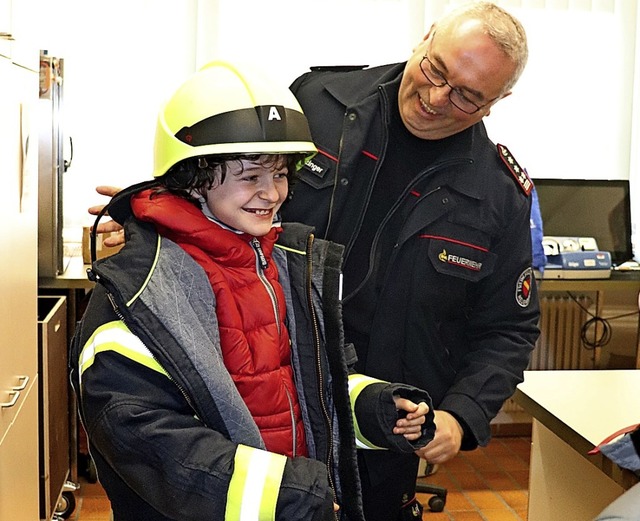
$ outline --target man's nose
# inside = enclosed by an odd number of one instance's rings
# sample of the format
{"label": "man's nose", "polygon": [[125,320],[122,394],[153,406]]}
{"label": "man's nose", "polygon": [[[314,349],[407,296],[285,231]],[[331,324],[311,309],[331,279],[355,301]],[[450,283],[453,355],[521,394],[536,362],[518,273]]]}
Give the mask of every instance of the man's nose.
{"label": "man's nose", "polygon": [[438,87],[433,85],[429,90],[430,104],[434,106],[444,106],[450,103],[450,99],[451,87],[447,84]]}

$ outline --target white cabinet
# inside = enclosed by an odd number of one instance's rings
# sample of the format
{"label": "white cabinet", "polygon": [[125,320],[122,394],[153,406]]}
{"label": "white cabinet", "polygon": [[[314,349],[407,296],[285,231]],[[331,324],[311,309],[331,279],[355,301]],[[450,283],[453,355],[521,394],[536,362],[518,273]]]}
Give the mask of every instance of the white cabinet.
{"label": "white cabinet", "polygon": [[12,0],[0,0],[0,56],[10,57],[11,51],[12,25]]}
{"label": "white cabinet", "polygon": [[40,20],[39,14],[43,5],[43,0],[0,0],[0,56],[11,58],[13,62],[33,70],[38,70],[39,56],[33,53],[33,49],[40,50],[38,41],[39,33],[34,23]]}
{"label": "white cabinet", "polygon": [[16,420],[5,433],[0,444],[0,519],[9,521],[35,521],[40,519],[38,477],[38,411],[37,382],[33,381],[23,390],[18,403],[20,405]]}
{"label": "white cabinet", "polygon": [[38,98],[38,73],[17,65],[7,58],[0,57],[0,175],[2,186],[0,193],[0,244],[0,351],[0,520],[34,520],[39,519],[38,419],[37,320],[37,131],[35,124],[35,111]]}
{"label": "white cabinet", "polygon": [[38,40],[40,36],[40,32],[33,29],[39,27],[33,22],[41,20],[42,13],[39,5],[43,2],[40,0],[13,0],[11,9],[12,25],[12,34],[14,39],[12,43],[11,58],[13,62],[35,71],[39,71],[39,52],[41,43]]}

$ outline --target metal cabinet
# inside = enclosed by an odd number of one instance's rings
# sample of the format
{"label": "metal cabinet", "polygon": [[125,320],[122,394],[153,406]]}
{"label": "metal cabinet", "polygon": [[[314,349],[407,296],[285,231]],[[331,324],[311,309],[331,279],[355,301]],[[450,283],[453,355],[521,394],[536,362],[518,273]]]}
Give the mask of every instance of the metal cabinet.
{"label": "metal cabinet", "polygon": [[34,123],[35,103],[38,97],[38,72],[15,64],[7,58],[0,57],[0,173],[2,184],[0,192],[0,220],[3,224],[0,234],[2,245],[0,249],[0,349],[0,520],[31,521],[38,519],[38,408],[37,333],[37,136]]}

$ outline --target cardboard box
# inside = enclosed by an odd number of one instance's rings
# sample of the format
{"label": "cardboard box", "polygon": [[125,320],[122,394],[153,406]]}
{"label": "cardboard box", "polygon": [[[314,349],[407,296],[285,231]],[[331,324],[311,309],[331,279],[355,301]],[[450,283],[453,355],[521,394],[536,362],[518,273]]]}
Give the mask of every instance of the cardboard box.
{"label": "cardboard box", "polygon": [[[96,253],[97,259],[107,257],[119,251],[123,245],[121,245],[114,247],[108,247],[103,244],[104,239],[116,234],[113,232],[107,232],[109,233],[98,234],[96,237]],[[82,249],[83,263],[86,264],[91,264],[91,250],[90,227],[83,227]]]}

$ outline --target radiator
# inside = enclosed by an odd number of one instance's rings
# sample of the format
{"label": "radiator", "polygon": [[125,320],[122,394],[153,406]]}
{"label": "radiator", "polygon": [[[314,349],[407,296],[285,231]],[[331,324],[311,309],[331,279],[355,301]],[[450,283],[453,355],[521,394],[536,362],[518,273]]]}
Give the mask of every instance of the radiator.
{"label": "radiator", "polygon": [[[574,295],[575,300],[563,293],[546,293],[540,295],[540,335],[532,353],[528,369],[533,370],[590,369],[595,369],[597,364],[597,353],[592,349],[585,348],[581,340],[582,328],[590,316],[584,309],[594,312],[595,296],[587,294]],[[502,407],[503,412],[518,412],[523,410],[510,398]],[[586,334],[594,334],[591,328]]]}
{"label": "radiator", "polygon": [[[594,369],[596,364],[595,350],[586,348],[581,341],[582,328],[590,317],[586,311],[593,305],[594,299],[587,295],[574,296],[575,300],[562,294],[545,294],[540,296],[540,336],[532,353],[528,370],[580,369]],[[586,334],[592,335],[594,330],[590,329]]]}

